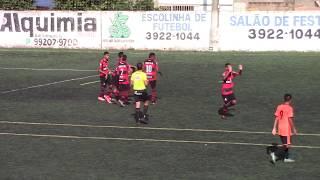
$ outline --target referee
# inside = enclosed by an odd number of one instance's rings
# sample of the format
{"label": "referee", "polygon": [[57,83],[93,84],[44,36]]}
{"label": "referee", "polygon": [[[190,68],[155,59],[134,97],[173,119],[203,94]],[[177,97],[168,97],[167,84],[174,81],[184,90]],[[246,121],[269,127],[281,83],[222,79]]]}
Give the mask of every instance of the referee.
{"label": "referee", "polygon": [[[147,91],[148,82],[146,73],[142,71],[143,67],[143,65],[142,63],[138,63],[137,66],[137,71],[132,74],[131,79],[131,85],[133,88],[135,99],[135,116],[136,122],[141,122],[139,123],[147,124],[148,122],[148,117],[147,113],[148,109],[149,97]],[[141,103],[145,103],[144,104],[143,112],[141,112]]]}

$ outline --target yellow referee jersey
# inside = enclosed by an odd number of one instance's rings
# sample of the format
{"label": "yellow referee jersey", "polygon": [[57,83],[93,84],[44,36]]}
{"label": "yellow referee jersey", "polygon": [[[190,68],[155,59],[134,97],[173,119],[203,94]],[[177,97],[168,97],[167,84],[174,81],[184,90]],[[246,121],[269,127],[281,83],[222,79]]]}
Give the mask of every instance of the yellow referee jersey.
{"label": "yellow referee jersey", "polygon": [[135,72],[134,72],[131,77],[131,81],[133,82],[133,90],[145,90],[146,88],[145,81],[147,81],[147,77],[146,73],[142,72],[144,71],[139,70]]}

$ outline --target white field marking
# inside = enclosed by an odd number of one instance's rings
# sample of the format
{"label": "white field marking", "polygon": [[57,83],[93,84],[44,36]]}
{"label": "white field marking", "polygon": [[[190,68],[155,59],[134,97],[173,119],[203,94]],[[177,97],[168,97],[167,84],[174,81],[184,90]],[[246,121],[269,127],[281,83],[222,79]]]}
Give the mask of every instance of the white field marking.
{"label": "white field marking", "polygon": [[9,70],[23,70],[38,71],[68,71],[83,72],[87,72],[98,71],[96,70],[89,70],[73,69],[47,69],[31,68],[14,68],[4,67],[0,67],[0,69]]}
{"label": "white field marking", "polygon": [[[38,134],[31,134],[11,133],[0,133],[0,135],[16,136],[33,137],[39,137],[54,138],[75,139],[80,139],[99,140],[103,140],[124,141],[131,141],[152,142],[173,143],[179,143],[200,144],[218,144],[235,145],[256,146],[270,146],[270,144],[259,144],[253,143],[233,142],[227,142],[221,141],[223,142],[207,141],[202,141],[184,140],[164,139],[158,139],[138,138],[122,138],[106,137],[76,136],[58,135]],[[290,147],[301,148],[316,149],[320,149],[320,146],[311,146],[295,145],[297,146],[292,146]]]}
{"label": "white field marking", "polygon": [[1,94],[5,94],[19,91],[31,89],[36,88],[47,86],[53,85],[61,83],[73,81],[85,79],[92,77],[95,77],[99,75],[92,75],[90,76],[89,76],[77,78],[70,79],[59,81],[43,84],[36,85],[23,88],[10,90],[6,91],[2,91]]}
{"label": "white field marking", "polygon": [[82,86],[92,84],[99,82],[101,81],[91,81],[93,82],[89,82],[80,84],[80,86]]}
{"label": "white field marking", "polygon": [[[271,134],[271,132],[264,132],[246,131],[226,130],[205,129],[189,129],[171,128],[167,128],[147,127],[140,127],[120,126],[110,126],[96,125],[76,124],[53,123],[49,123],[31,122],[18,122],[4,121],[0,121],[0,124],[11,124],[30,125],[41,125],[54,126],[73,127],[77,127],[96,128],[105,128],[124,129],[134,129],[151,130],[170,131],[181,131],[200,132],[211,132],[230,133],[250,134]],[[300,134],[297,135],[302,136],[320,136],[320,134],[298,133]]]}

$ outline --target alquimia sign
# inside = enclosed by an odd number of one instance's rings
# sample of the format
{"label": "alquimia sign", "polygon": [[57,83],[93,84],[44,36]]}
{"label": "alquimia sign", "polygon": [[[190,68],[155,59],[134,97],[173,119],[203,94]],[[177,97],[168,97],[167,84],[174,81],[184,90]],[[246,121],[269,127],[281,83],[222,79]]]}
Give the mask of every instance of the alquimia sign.
{"label": "alquimia sign", "polygon": [[100,18],[101,16],[99,12],[72,12],[40,11],[22,11],[16,12],[0,11],[0,37],[6,41],[1,43],[1,45],[9,46],[36,47],[72,48],[101,48]]}

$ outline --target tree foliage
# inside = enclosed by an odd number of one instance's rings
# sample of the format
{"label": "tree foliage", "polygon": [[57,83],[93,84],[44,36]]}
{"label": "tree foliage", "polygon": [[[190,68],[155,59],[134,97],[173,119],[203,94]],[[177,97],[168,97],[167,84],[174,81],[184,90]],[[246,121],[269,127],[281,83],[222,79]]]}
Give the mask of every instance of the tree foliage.
{"label": "tree foliage", "polygon": [[[154,4],[153,0],[55,0],[55,5],[54,9],[57,10],[84,10],[82,11],[90,10],[123,11],[135,11],[142,10],[140,11],[154,10]],[[34,5],[34,0],[0,0],[0,10],[33,10],[37,8]]]}
{"label": "tree foliage", "polygon": [[3,10],[28,10],[33,9],[33,1],[31,0],[0,0],[0,9]]}

